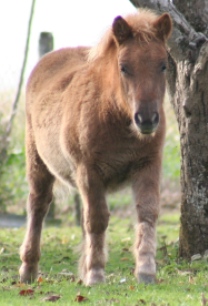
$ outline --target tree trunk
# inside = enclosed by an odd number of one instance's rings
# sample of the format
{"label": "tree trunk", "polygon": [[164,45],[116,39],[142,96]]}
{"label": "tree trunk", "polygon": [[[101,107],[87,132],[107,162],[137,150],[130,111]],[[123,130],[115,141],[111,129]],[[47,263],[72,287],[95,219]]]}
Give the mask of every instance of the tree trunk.
{"label": "tree trunk", "polygon": [[174,28],[172,36],[168,44],[169,60],[169,67],[167,77],[169,90],[179,127],[181,151],[181,221],[179,243],[179,255],[189,259],[195,254],[199,253],[202,255],[208,248],[208,145],[208,54],[207,27],[208,5],[206,0],[196,1],[192,0],[186,1],[177,0],[173,3],[177,4],[178,9],[169,1],[164,0],[148,1],[133,0],[130,2],[139,7],[146,7],[154,9],[160,12],[168,11],[171,15],[174,22]]}
{"label": "tree trunk", "polygon": [[208,19],[208,1],[206,0],[188,0],[184,1],[178,0],[173,0],[173,2],[179,11],[184,14],[185,18],[188,20],[191,25],[197,32],[201,32],[205,34],[207,37],[208,33],[208,25],[207,27]]}
{"label": "tree trunk", "polygon": [[179,125],[181,148],[181,187],[182,191],[181,208],[181,219],[179,252],[182,257],[190,257],[197,253],[203,254],[208,248],[208,168],[208,88],[207,84],[208,76],[208,42],[202,47],[195,63],[191,63],[187,61],[182,62],[177,65],[178,72],[176,80],[176,91],[174,104],[177,105],[177,118]]}

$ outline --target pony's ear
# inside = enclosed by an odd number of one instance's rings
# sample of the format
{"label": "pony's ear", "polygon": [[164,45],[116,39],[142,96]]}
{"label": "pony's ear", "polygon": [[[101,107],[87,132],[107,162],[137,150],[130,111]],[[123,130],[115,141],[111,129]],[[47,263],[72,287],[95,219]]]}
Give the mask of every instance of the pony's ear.
{"label": "pony's ear", "polygon": [[119,16],[115,18],[112,26],[112,30],[115,38],[119,44],[120,45],[129,38],[133,36],[131,27],[128,24],[121,16]]}
{"label": "pony's ear", "polygon": [[161,15],[154,23],[155,28],[157,29],[157,33],[159,38],[164,41],[168,39],[170,36],[172,29],[172,23],[170,15],[167,13],[165,13]]}

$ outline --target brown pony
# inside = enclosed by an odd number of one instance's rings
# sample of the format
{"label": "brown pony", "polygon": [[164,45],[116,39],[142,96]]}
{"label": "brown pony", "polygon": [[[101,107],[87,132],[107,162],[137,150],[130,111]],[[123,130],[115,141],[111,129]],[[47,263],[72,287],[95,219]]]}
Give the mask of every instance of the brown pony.
{"label": "brown pony", "polygon": [[43,220],[47,213],[52,197],[53,184],[56,178],[68,185],[77,187],[82,197],[84,238],[79,268],[81,278],[86,286],[105,281],[104,270],[106,261],[105,234],[110,216],[105,196],[106,192],[113,190],[127,182],[131,184],[138,217],[138,226],[134,251],[136,262],[135,274],[139,282],[149,283],[155,281],[156,267],[155,261],[156,245],[155,229],[159,210],[159,191],[162,153],[165,131],[165,119],[163,107],[163,101],[165,89],[165,73],[167,57],[165,43],[170,34],[172,26],[168,13],[159,16],[149,11],[142,11],[123,18],[117,17],[98,45],[92,49],[84,47],[62,49],[51,53],[42,58],[32,72],[27,87],[26,102],[26,135],[27,169],[30,191],[28,202],[28,221],[26,234],[21,249],[21,260],[20,277],[23,282],[33,281],[37,277],[40,254],[40,240]]}

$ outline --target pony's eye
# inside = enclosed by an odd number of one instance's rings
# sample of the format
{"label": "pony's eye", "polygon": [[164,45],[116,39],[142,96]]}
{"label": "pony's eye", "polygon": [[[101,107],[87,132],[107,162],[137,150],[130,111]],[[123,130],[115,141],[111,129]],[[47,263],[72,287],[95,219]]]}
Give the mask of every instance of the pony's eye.
{"label": "pony's eye", "polygon": [[130,74],[127,67],[125,66],[127,65],[120,65],[120,71],[125,75],[129,75]]}
{"label": "pony's eye", "polygon": [[167,68],[165,63],[164,62],[161,66],[161,70],[163,73],[166,69]]}

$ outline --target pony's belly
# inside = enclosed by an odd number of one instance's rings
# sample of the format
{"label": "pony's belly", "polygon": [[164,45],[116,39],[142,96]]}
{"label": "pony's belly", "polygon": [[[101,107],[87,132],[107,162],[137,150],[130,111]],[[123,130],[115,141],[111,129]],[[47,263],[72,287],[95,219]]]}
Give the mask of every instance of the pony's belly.
{"label": "pony's belly", "polygon": [[38,152],[41,158],[46,165],[50,172],[57,178],[65,184],[75,186],[75,181],[73,177],[73,169],[72,165],[69,160],[66,160],[57,142],[54,142],[54,138],[52,143],[50,143],[50,138],[44,138],[44,145],[42,142],[40,137],[37,146]]}

